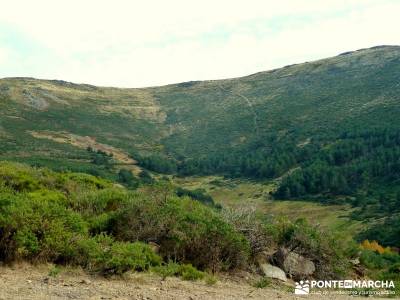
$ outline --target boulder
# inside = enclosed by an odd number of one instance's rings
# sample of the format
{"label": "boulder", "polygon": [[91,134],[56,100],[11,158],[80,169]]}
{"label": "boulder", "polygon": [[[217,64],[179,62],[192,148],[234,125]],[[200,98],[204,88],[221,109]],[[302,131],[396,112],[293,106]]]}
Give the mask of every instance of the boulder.
{"label": "boulder", "polygon": [[286,275],[284,271],[278,267],[272,265],[267,263],[262,263],[264,264],[260,264],[259,266],[264,276],[271,278],[278,279],[283,281],[287,281]]}
{"label": "boulder", "polygon": [[289,250],[285,248],[281,248],[273,255],[273,260],[275,264],[284,270],[287,276],[296,280],[300,280],[308,277],[315,272],[315,264],[311,260],[306,258],[303,256]]}
{"label": "boulder", "polygon": [[157,243],[153,242],[149,242],[148,244],[150,248],[151,248],[154,253],[159,254],[160,250],[160,246]]}

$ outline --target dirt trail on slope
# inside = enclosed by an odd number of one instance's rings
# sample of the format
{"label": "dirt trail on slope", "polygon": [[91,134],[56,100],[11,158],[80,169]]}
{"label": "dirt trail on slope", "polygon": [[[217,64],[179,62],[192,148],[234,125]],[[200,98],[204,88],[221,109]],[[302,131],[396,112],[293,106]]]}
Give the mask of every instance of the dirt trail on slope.
{"label": "dirt trail on slope", "polygon": [[[164,282],[156,275],[140,273],[134,273],[118,279],[108,279],[101,277],[95,278],[75,269],[64,271],[55,277],[49,277],[49,266],[34,266],[23,264],[12,267],[0,267],[0,299],[34,300],[87,299],[91,300],[110,299],[128,300],[139,299],[159,299],[163,300],[182,299],[188,300],[213,299],[320,299],[322,297],[315,295],[297,296],[289,292],[274,290],[269,288],[263,289],[257,289],[239,280],[221,280],[211,287],[203,282],[193,282],[183,281],[176,278],[167,278]],[[328,296],[324,299],[355,299],[347,296]]]}
{"label": "dirt trail on slope", "polygon": [[250,99],[243,95],[238,92],[236,92],[230,91],[219,84],[219,88],[224,91],[232,94],[233,95],[237,96],[245,100],[247,104],[253,115],[254,126],[256,134],[259,134],[258,117],[258,116],[252,102],[251,103]]}

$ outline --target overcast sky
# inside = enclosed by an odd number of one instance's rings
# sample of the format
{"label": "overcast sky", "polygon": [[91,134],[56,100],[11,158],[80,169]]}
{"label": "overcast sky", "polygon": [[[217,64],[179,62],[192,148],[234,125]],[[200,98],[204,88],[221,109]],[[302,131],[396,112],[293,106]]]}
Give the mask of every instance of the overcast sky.
{"label": "overcast sky", "polygon": [[291,64],[327,57],[351,50],[385,44],[400,45],[400,0],[394,0],[249,0],[245,1],[225,0],[161,0],[157,1],[113,0],[104,1],[100,0],[9,0],[1,2],[0,17],[0,77],[25,76],[50,79],[56,79],[107,86],[136,87],[159,85],[192,80],[215,79],[242,76]]}

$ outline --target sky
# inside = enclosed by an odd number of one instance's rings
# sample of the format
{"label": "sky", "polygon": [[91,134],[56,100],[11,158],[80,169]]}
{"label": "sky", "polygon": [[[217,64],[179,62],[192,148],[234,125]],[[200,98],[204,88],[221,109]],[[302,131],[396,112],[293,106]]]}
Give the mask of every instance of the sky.
{"label": "sky", "polygon": [[80,0],[7,0],[1,2],[0,17],[0,77],[30,77],[61,80],[105,86],[132,87],[152,86],[194,80],[205,80],[237,77],[288,65],[333,56],[343,52],[380,45],[400,45],[400,0],[248,0],[244,1],[226,0],[142,0]]}

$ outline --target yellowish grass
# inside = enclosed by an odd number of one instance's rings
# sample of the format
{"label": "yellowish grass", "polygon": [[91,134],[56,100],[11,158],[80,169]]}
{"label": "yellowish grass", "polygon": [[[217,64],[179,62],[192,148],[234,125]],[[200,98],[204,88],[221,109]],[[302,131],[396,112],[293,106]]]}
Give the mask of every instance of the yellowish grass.
{"label": "yellowish grass", "polygon": [[205,177],[190,177],[182,179],[175,179],[176,182],[189,189],[203,188],[213,197],[216,202],[228,207],[237,208],[247,206],[255,207],[258,211],[269,215],[278,216],[284,216],[292,220],[299,218],[306,218],[313,224],[321,227],[343,232],[350,236],[356,233],[361,227],[361,223],[350,219],[348,215],[352,212],[352,208],[348,205],[326,205],[318,203],[306,201],[281,201],[273,200],[269,193],[276,188],[275,183],[264,183],[241,180],[228,180],[215,176],[209,176]]}
{"label": "yellowish grass", "polygon": [[70,144],[79,148],[86,149],[90,147],[95,150],[100,150],[108,154],[112,154],[114,159],[123,164],[127,165],[135,174],[139,173],[141,169],[136,165],[137,162],[133,159],[126,153],[120,149],[116,148],[112,146],[100,143],[95,140],[95,138],[87,136],[81,136],[73,134],[66,132],[59,132],[43,131],[39,132],[35,131],[28,131],[33,137],[43,139],[48,139],[60,143],[65,143]]}

